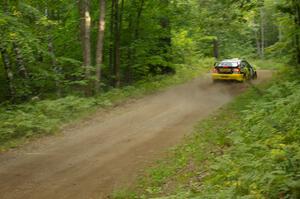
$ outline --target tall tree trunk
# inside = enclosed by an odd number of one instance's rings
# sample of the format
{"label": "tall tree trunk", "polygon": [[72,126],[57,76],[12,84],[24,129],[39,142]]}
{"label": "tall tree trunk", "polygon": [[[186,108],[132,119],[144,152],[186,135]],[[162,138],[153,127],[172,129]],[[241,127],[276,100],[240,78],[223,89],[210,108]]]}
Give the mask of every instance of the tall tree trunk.
{"label": "tall tree trunk", "polygon": [[215,59],[218,60],[219,56],[219,44],[218,39],[214,39],[213,42],[213,51]]}
{"label": "tall tree trunk", "polygon": [[[135,42],[139,39],[140,23],[141,18],[144,7],[145,1],[143,0],[141,0],[138,9],[137,8],[136,22],[135,26],[133,26],[133,22],[132,17],[131,15],[129,25],[130,37],[130,42],[131,44],[133,40]],[[132,72],[132,68],[131,68],[134,62],[134,57],[135,51],[136,50],[131,48],[130,43],[127,52],[128,62],[126,70],[126,81],[127,83],[131,83],[133,76]],[[132,35],[132,28],[134,27],[134,28],[133,32],[134,32]],[[133,35],[133,39],[132,37]]]}
{"label": "tall tree trunk", "polygon": [[0,49],[3,62],[5,73],[7,80],[9,91],[9,97],[13,102],[16,97],[16,94],[14,85],[13,83],[14,79],[13,75],[12,68],[9,57],[7,50],[6,51],[5,47],[0,46]]}
{"label": "tall tree trunk", "polygon": [[296,60],[298,65],[300,66],[300,2],[296,0],[293,0],[293,3],[295,11],[295,26],[296,32],[295,36],[296,50]]}
{"label": "tall tree trunk", "polygon": [[260,9],[260,21],[261,25],[260,23],[261,29],[261,57],[263,60],[264,56],[265,40],[265,36],[264,21],[264,8],[263,5]]}
{"label": "tall tree trunk", "polygon": [[90,6],[90,1],[88,0],[82,0],[80,1],[81,21],[81,35],[82,39],[83,57],[83,66],[85,70],[85,77],[88,82],[88,84],[85,90],[85,94],[87,95],[91,95],[91,91],[90,78],[91,56],[91,41],[90,37],[91,31],[91,25]]}
{"label": "tall tree trunk", "polygon": [[278,38],[279,42],[282,42],[283,40],[283,29],[282,22],[279,22],[278,29]]}
{"label": "tall tree trunk", "polygon": [[62,73],[62,69],[57,63],[55,52],[54,46],[53,43],[53,39],[51,35],[49,37],[48,46],[48,50],[51,57],[51,61],[52,69],[56,75],[55,83],[56,89],[56,93],[58,97],[61,97],[62,95],[61,82],[60,77]]}
{"label": "tall tree trunk", "polygon": [[258,30],[255,30],[255,36],[256,42],[257,56],[261,57],[261,51],[260,36]]}
{"label": "tall tree trunk", "polygon": [[101,75],[101,67],[103,63],[103,50],[105,27],[105,0],[100,0],[99,4],[100,8],[99,22],[98,33],[98,37],[96,55],[96,82],[95,89],[96,93],[99,92],[100,87]]}
{"label": "tall tree trunk", "polygon": [[[166,63],[170,62],[171,60],[170,52],[172,40],[171,39],[171,27],[169,15],[169,9],[170,1],[168,0],[162,0],[161,2],[161,6],[166,9],[166,10],[163,16],[161,16],[160,20],[160,24],[163,34],[159,39],[159,47],[161,50],[162,56]],[[170,74],[175,73],[175,70],[166,64],[161,64],[157,66],[156,65],[155,73],[160,72],[158,73],[166,74]],[[157,68],[158,66],[159,70],[157,72]]]}
{"label": "tall tree trunk", "polygon": [[6,13],[4,14],[8,14],[9,10],[9,0],[2,0],[3,11]]}
{"label": "tall tree trunk", "polygon": [[114,85],[115,87],[119,87],[120,85],[120,64],[121,59],[120,48],[121,32],[122,24],[122,17],[124,2],[124,0],[122,0],[121,5],[121,11],[119,8],[119,4],[118,0],[117,1],[115,4],[115,55],[114,74],[115,78]]}
{"label": "tall tree trunk", "polygon": [[171,45],[171,33],[169,17],[165,16],[166,17],[162,17],[160,22],[161,24],[161,28],[164,30],[165,34],[164,36],[160,38],[164,53],[167,53],[168,51],[168,49]]}
{"label": "tall tree trunk", "polygon": [[[261,58],[261,44],[260,39],[261,41],[261,35],[260,28],[261,24],[259,23],[261,23],[260,18],[261,18],[260,14],[257,15],[260,17],[255,17],[253,21],[253,23],[255,26],[253,27],[254,35],[256,43],[256,53],[259,58]],[[261,4],[260,6],[262,6]]]}
{"label": "tall tree trunk", "polygon": [[16,65],[18,72],[22,78],[27,79],[28,79],[28,73],[26,67],[25,68],[23,57],[20,49],[17,43],[15,42],[13,42],[13,48],[16,58]]}
{"label": "tall tree trunk", "polygon": [[[114,24],[115,26],[114,18],[115,6],[116,0],[112,0],[111,2],[111,6],[110,21],[110,33],[109,50],[109,67],[111,71],[111,73],[114,77]],[[113,81],[114,83],[114,78]]]}
{"label": "tall tree trunk", "polygon": [[[165,14],[160,18],[160,25],[163,30],[164,34],[162,38],[161,38],[163,49],[164,47],[164,52],[167,52],[169,47],[171,46],[171,30],[169,14],[167,11],[167,13],[163,13]],[[167,9],[169,8],[170,2],[169,0],[162,0],[161,2],[162,6],[166,8]]]}
{"label": "tall tree trunk", "polygon": [[[48,51],[50,55],[51,60],[51,64],[53,72],[56,74],[55,84],[56,88],[56,93],[58,97],[60,97],[62,96],[62,92],[61,81],[60,77],[62,73],[62,69],[57,62],[54,44],[53,43],[53,39],[52,32],[53,28],[50,24],[50,26],[48,26],[49,31],[48,32]],[[48,9],[48,7],[47,7],[44,9],[44,13],[47,19],[54,20],[58,20],[59,18],[54,14],[54,10]],[[58,12],[57,14],[59,14]]]}
{"label": "tall tree trunk", "polygon": [[128,29],[129,35],[127,49],[127,61],[128,61],[126,65],[125,76],[125,80],[127,84],[130,84],[132,80],[132,74],[133,56],[133,51],[132,47],[133,39],[133,18],[131,13],[129,17],[129,22]]}
{"label": "tall tree trunk", "polygon": [[[280,44],[283,40],[283,29],[282,22],[279,22],[278,29],[278,41]],[[281,57],[282,53],[283,49],[281,48],[280,47],[279,54]]]}
{"label": "tall tree trunk", "polygon": [[135,36],[134,38],[136,41],[139,37],[140,20],[141,18],[142,12],[144,8],[144,2],[146,1],[142,0],[141,1],[141,3],[139,9],[138,7],[136,22],[135,32]]}

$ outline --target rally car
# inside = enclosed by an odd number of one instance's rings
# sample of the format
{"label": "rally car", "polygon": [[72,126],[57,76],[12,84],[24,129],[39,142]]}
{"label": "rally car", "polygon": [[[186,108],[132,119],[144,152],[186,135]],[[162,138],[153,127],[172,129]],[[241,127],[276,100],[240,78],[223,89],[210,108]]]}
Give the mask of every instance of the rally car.
{"label": "rally car", "polygon": [[246,60],[242,59],[236,59],[227,59],[215,64],[211,75],[214,82],[222,80],[235,80],[241,82],[243,82],[247,80],[256,79],[257,77],[257,72],[255,68],[249,64]]}

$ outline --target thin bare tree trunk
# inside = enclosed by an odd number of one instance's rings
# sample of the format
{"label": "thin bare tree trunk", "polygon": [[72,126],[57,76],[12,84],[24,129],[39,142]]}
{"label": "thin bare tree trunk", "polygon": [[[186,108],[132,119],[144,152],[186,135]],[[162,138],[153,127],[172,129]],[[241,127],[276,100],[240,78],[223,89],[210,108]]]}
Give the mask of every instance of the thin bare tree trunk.
{"label": "thin bare tree trunk", "polygon": [[9,10],[9,0],[2,0],[3,11],[6,13],[4,14],[8,14]]}
{"label": "thin bare tree trunk", "polygon": [[282,22],[280,22],[278,26],[278,38],[279,42],[282,42],[283,40],[283,29]]}
{"label": "thin bare tree trunk", "polygon": [[218,39],[214,39],[213,42],[213,51],[215,59],[218,60],[219,56],[219,44]]}
{"label": "thin bare tree trunk", "polygon": [[28,73],[26,68],[24,64],[23,57],[20,49],[16,42],[13,42],[13,48],[16,58],[16,64],[18,72],[22,78],[27,79],[28,79]]}
{"label": "thin bare tree trunk", "polygon": [[[56,75],[55,83],[56,89],[56,93],[58,97],[60,97],[62,96],[62,92],[60,76],[62,72],[62,68],[58,65],[56,57],[55,50],[53,42],[52,30],[52,26],[48,26],[49,31],[48,40],[48,51],[50,55],[52,68],[53,71]],[[44,13],[48,20],[49,19],[54,19],[55,21],[55,17],[52,10],[47,7],[46,7]]]}
{"label": "thin bare tree trunk", "polygon": [[[167,11],[160,17],[160,26],[164,34],[159,38],[159,47],[161,50],[163,60],[164,58],[165,63],[157,65],[157,66],[154,67],[154,73],[157,74],[159,73],[164,74],[168,74],[175,73],[175,70],[166,64],[164,64],[167,63],[171,62],[172,57],[170,56],[170,52],[172,43],[171,30],[171,26],[169,14],[168,12],[170,4],[170,0],[161,0],[160,2],[162,7]],[[149,69],[152,70],[153,72],[153,69]]]}
{"label": "thin bare tree trunk", "polygon": [[115,56],[114,73],[115,79],[114,83],[115,87],[119,87],[120,85],[120,43],[121,35],[122,17],[122,11],[124,3],[124,0],[122,0],[121,7],[121,12],[120,12],[118,0],[117,1],[115,4]]}
{"label": "thin bare tree trunk", "polygon": [[141,0],[141,3],[137,13],[137,18],[135,30],[135,38],[133,39],[137,40],[139,37],[139,31],[140,21],[143,9],[144,9],[144,0]]}
{"label": "thin bare tree trunk", "polygon": [[13,101],[15,99],[16,95],[15,88],[13,84],[14,78],[12,70],[12,67],[10,61],[9,56],[6,49],[4,47],[0,46],[0,49],[3,62],[5,72],[7,80],[9,91],[9,98]]}
{"label": "thin bare tree trunk", "polygon": [[299,1],[295,0],[293,2],[295,10],[295,24],[296,32],[295,36],[296,48],[296,60],[298,65],[300,65],[300,5]]}
{"label": "thin bare tree trunk", "polygon": [[82,0],[80,1],[81,21],[81,34],[82,38],[83,56],[83,66],[85,70],[85,78],[88,82],[88,84],[85,90],[86,95],[91,95],[90,80],[89,81],[90,76],[91,58],[91,40],[90,36],[91,32],[91,25],[90,6],[90,1],[88,0]]}
{"label": "thin bare tree trunk", "polygon": [[264,25],[264,12],[263,8],[264,10],[263,5],[260,9],[260,18],[261,22],[260,20],[261,24],[260,23],[261,27],[261,57],[263,60],[264,56],[265,40],[265,34],[264,30],[265,32]]}
{"label": "thin bare tree trunk", "polygon": [[129,36],[127,48],[127,59],[128,61],[126,65],[125,78],[126,83],[129,84],[131,83],[132,79],[132,70],[133,60],[132,55],[133,53],[132,46],[131,46],[133,42],[133,27],[132,29],[133,23],[133,19],[132,14],[130,14],[129,19],[129,23],[128,28]]}
{"label": "thin bare tree trunk", "polygon": [[101,80],[101,69],[103,62],[103,50],[105,27],[105,0],[100,0],[99,4],[100,6],[99,24],[98,31],[97,52],[96,50],[96,82],[95,89],[96,93],[99,92]]}
{"label": "thin bare tree trunk", "polygon": [[[111,7],[110,24],[110,32],[109,55],[109,67],[111,71],[111,74],[114,75],[114,23],[115,25],[114,18],[115,6],[116,0],[112,0]],[[113,81],[114,83],[114,78]]]}
{"label": "thin bare tree trunk", "polygon": [[48,50],[51,57],[51,61],[52,69],[57,76],[56,76],[57,78],[55,79],[56,93],[58,97],[61,97],[62,95],[61,83],[60,76],[62,72],[62,69],[57,63],[55,52],[54,46],[53,44],[53,40],[52,36],[49,36],[48,46]]}
{"label": "thin bare tree trunk", "polygon": [[[283,31],[282,22],[279,22],[278,27],[278,39],[280,43],[283,41]],[[281,52],[278,54],[282,55],[282,50],[284,49],[280,48],[279,52]]]}
{"label": "thin bare tree trunk", "polygon": [[[130,41],[134,41],[135,42],[139,39],[140,21],[144,7],[145,2],[146,1],[142,0],[140,2],[140,4],[137,10],[136,22],[135,26],[133,26],[132,21],[132,16],[130,17],[129,28],[130,33],[131,31],[130,37]],[[130,84],[133,78],[132,70],[132,66],[134,62],[133,59],[134,59],[135,49],[132,49],[130,45],[129,45],[127,53],[127,56],[129,61],[126,68],[126,82]],[[133,34],[132,33],[132,27],[134,27]],[[132,38],[133,36],[133,40]]]}
{"label": "thin bare tree trunk", "polygon": [[256,44],[257,54],[260,58],[261,56],[261,49],[260,38],[258,30],[255,30],[255,34]]}

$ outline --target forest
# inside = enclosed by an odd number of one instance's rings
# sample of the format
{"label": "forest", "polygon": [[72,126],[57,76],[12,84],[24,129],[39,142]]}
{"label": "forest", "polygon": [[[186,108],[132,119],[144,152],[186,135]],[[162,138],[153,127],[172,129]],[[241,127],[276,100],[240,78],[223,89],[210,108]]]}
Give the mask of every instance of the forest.
{"label": "forest", "polygon": [[[206,198],[239,198],[300,199],[300,21],[300,0],[0,0],[0,192],[2,198],[65,198],[80,199],[84,196],[91,198],[102,191],[107,198]],[[216,84],[206,77],[216,62],[229,58],[247,59],[258,71],[258,79],[238,83]],[[133,181],[141,166],[151,161],[155,150],[161,152],[168,147],[172,147],[162,159],[154,163]],[[133,182],[130,187],[122,186],[115,190],[117,182]],[[183,138],[193,128],[193,132]]]}
{"label": "forest", "polygon": [[102,93],[114,88],[123,87],[152,76],[161,75],[172,75],[180,65],[190,66],[199,60],[209,57],[221,58],[238,57],[261,59],[277,59],[283,62],[300,63],[299,27],[300,21],[299,1],[295,0],[259,0],[255,1],[245,0],[155,0],[151,1],[139,0],[113,0],[109,1],[83,0],[78,1],[64,0],[13,0],[2,0],[0,10],[0,28],[1,41],[0,76],[1,88],[0,97],[1,103],[21,103],[36,99],[57,99],[71,95],[88,97]]}

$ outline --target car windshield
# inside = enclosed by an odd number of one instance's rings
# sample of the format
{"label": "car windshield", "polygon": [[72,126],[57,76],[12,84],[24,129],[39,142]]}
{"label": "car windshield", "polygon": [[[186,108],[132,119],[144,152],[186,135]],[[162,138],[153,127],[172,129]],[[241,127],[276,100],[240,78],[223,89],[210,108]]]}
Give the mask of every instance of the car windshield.
{"label": "car windshield", "polygon": [[226,66],[231,67],[237,67],[238,66],[238,62],[234,62],[224,61],[220,63],[217,65],[220,67]]}

